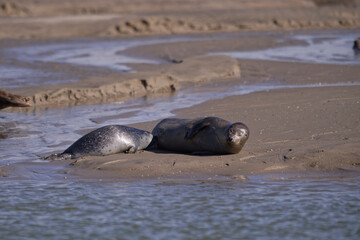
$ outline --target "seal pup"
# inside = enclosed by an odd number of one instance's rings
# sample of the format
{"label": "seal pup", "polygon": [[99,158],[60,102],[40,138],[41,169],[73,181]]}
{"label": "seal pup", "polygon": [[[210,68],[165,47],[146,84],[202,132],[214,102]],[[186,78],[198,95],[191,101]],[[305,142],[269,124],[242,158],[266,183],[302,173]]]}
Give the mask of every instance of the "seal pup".
{"label": "seal pup", "polygon": [[45,158],[51,160],[59,160],[72,159],[87,156],[101,156],[119,153],[121,152],[132,153],[144,149],[149,145],[153,138],[153,135],[149,132],[134,128],[121,125],[108,125],[95,130],[85,135],[79,139],[75,142],[61,154],[53,154]]}
{"label": "seal pup", "polygon": [[216,117],[205,117],[207,118],[187,119],[181,119],[171,118],[165,119],[158,123],[152,132],[155,141],[153,148],[155,148],[178,152],[189,153],[205,152],[217,154],[234,154],[240,152],[249,137],[249,130],[247,126],[240,122],[232,123],[226,120]]}

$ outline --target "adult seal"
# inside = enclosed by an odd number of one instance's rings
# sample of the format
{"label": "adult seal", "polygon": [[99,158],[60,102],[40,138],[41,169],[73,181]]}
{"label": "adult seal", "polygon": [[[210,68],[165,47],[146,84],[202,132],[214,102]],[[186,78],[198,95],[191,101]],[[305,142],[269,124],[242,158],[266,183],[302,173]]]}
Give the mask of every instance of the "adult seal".
{"label": "adult seal", "polygon": [[149,145],[153,138],[153,135],[149,132],[134,128],[120,125],[108,125],[95,130],[85,135],[79,139],[75,142],[61,154],[54,154],[49,156],[45,159],[57,160],[68,159],[73,158],[71,159],[87,156],[101,156],[119,153],[122,152],[133,153],[139,150],[145,149]]}
{"label": "adult seal", "polygon": [[178,152],[187,153],[206,152],[216,154],[234,154],[240,152],[249,137],[249,130],[247,126],[240,122],[232,123],[226,120],[216,117],[205,117],[207,118],[187,119],[182,119],[170,118],[162,120],[152,131],[156,144],[156,148],[161,149]]}

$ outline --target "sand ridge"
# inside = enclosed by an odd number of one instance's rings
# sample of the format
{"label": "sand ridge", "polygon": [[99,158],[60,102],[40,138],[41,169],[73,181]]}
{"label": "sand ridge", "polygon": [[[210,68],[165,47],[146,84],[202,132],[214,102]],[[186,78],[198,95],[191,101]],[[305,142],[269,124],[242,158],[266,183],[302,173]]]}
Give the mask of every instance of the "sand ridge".
{"label": "sand ridge", "polygon": [[166,64],[160,67],[155,65],[152,70],[147,70],[136,73],[125,74],[117,73],[110,73],[103,77],[90,77],[74,83],[55,85],[45,85],[32,87],[9,89],[13,93],[29,97],[29,103],[34,107],[43,106],[52,107],[64,105],[65,106],[94,103],[117,101],[140,97],[172,94],[179,90],[181,85],[207,82],[215,79],[240,77],[240,69],[236,60],[228,56],[214,55],[204,56],[191,56],[182,60],[178,63],[174,64]]}

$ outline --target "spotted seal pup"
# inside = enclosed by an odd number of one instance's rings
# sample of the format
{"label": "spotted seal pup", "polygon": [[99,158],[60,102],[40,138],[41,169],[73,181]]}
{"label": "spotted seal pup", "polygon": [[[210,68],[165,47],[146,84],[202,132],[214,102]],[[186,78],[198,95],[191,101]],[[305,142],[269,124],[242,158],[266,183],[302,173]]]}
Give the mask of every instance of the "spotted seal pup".
{"label": "spotted seal pup", "polygon": [[240,122],[232,123],[226,120],[216,117],[204,117],[206,118],[188,119],[182,119],[170,118],[162,120],[153,130],[152,133],[154,137],[155,143],[152,147],[155,148],[184,153],[197,153],[206,152],[216,154],[234,154],[240,152],[249,137],[249,130],[247,126]]}
{"label": "spotted seal pup", "polygon": [[153,135],[149,132],[134,128],[120,125],[108,125],[95,130],[85,135],[79,139],[68,148],[64,152],[60,154],[52,154],[44,159],[57,160],[68,159],[73,158],[71,159],[87,156],[101,156],[119,153],[124,152],[133,153],[139,150],[145,149],[149,145],[153,138]]}

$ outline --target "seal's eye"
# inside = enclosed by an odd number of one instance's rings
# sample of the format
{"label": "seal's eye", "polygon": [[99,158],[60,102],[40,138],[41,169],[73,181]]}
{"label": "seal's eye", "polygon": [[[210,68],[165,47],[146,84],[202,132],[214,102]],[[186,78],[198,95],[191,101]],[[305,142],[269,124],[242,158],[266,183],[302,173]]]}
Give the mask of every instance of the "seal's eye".
{"label": "seal's eye", "polygon": [[240,136],[248,137],[248,131],[244,129],[240,129],[239,133],[240,131]]}

